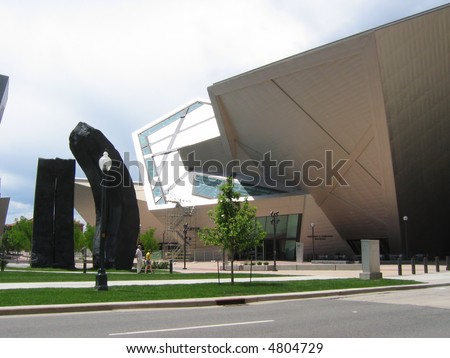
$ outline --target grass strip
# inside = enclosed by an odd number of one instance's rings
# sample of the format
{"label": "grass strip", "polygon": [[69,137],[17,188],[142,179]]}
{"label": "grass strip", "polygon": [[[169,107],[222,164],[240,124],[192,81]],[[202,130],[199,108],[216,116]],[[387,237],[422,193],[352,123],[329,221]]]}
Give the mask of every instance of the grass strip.
{"label": "grass strip", "polygon": [[301,281],[236,283],[232,285],[228,283],[216,284],[207,283],[201,284],[175,285],[139,286],[110,286],[108,291],[98,291],[93,288],[57,288],[35,289],[21,289],[3,290],[0,295],[0,306],[42,305],[47,304],[63,304],[86,303],[115,302],[182,299],[191,298],[223,297],[266,294],[300,292],[306,292],[326,290],[401,285],[407,285],[417,283],[416,281],[396,280],[392,279],[372,280],[348,279],[333,279],[331,280],[307,280]]}
{"label": "grass strip", "polygon": [[[47,270],[43,271],[37,270],[38,271],[24,270],[22,271],[16,270],[0,272],[0,283],[17,283],[40,282],[84,282],[91,281],[95,282],[95,275],[98,271],[90,270],[85,274],[81,271],[53,271]],[[113,270],[107,272],[108,277],[108,281],[128,281],[135,280],[139,281],[158,280],[171,280],[194,279],[217,279],[217,273],[179,273],[175,272],[171,274],[166,270],[155,270],[155,274],[138,274],[134,272],[120,271]],[[256,277],[268,277],[274,275],[258,273],[251,276]],[[249,273],[235,274],[235,278],[244,277],[249,277]],[[228,273],[220,273],[220,278],[229,278],[232,276]]]}

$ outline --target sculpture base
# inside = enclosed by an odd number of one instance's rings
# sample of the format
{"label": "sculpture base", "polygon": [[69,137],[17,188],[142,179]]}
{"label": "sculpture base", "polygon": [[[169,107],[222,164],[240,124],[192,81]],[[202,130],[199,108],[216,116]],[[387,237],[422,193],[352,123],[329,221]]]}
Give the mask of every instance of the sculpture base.
{"label": "sculpture base", "polygon": [[95,288],[100,291],[103,291],[108,290],[107,278],[107,274],[105,272],[101,272],[99,271],[96,276],[96,283]]}
{"label": "sculpture base", "polygon": [[382,279],[382,273],[380,272],[363,272],[362,274],[361,272],[359,278],[363,280],[375,280]]}

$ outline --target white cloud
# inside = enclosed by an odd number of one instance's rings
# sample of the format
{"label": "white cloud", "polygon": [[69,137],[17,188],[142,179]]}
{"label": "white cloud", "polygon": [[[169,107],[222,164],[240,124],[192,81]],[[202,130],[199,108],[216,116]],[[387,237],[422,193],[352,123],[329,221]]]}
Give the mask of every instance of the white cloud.
{"label": "white cloud", "polygon": [[16,219],[20,219],[21,216],[25,217],[29,219],[33,218],[33,206],[32,204],[15,201],[11,200],[10,202],[6,220],[6,224],[10,224],[15,222]]}
{"label": "white cloud", "polygon": [[2,196],[8,196],[8,192],[11,192],[23,190],[23,188],[34,184],[34,178],[28,178],[27,176],[16,173],[6,172],[0,171],[0,176],[1,192]]}

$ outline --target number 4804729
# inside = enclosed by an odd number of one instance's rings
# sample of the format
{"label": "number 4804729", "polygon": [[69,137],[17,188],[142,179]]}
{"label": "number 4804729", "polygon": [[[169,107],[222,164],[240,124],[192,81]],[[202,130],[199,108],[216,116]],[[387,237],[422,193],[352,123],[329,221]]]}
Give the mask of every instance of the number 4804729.
{"label": "number 4804729", "polygon": [[293,344],[289,343],[273,343],[269,346],[268,350],[274,353],[307,353],[312,354],[321,352],[323,348],[323,343],[297,343]]}

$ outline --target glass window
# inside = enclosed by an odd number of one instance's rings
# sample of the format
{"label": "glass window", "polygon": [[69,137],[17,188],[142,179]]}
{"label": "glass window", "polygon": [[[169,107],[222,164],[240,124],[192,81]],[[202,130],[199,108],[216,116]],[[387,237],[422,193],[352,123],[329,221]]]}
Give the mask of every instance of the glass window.
{"label": "glass window", "polygon": [[287,238],[292,238],[296,239],[297,238],[298,228],[299,219],[299,215],[289,215],[288,218],[287,228],[286,235]]}
{"label": "glass window", "polygon": [[[276,231],[277,239],[286,239],[297,239],[298,231],[299,233],[298,226],[300,221],[299,219],[299,215],[295,214],[289,215],[278,215],[278,222],[276,227]],[[267,216],[265,217],[258,217],[257,219],[262,225],[267,234],[266,239],[273,238],[274,228],[271,216]]]}
{"label": "glass window", "polygon": [[279,216],[279,222],[277,225],[277,235],[279,235],[282,237],[286,237],[287,230],[288,216],[289,215],[281,215],[283,216]]}

